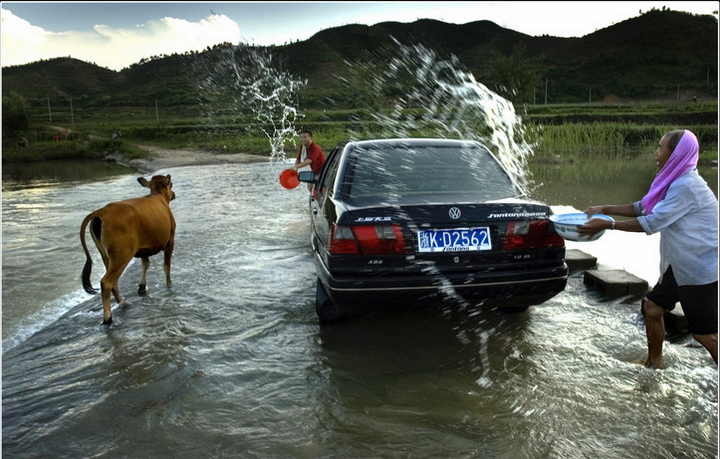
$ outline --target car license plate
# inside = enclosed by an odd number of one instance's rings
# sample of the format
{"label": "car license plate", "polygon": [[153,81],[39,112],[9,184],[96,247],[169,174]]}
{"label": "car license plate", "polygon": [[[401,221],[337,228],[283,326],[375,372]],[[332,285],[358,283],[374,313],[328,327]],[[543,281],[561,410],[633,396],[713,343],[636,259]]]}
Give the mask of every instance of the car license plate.
{"label": "car license plate", "polygon": [[420,252],[449,252],[472,251],[491,250],[492,248],[490,237],[490,231],[488,227],[483,227],[479,228],[466,228],[431,230],[422,230],[418,232],[418,247]]}

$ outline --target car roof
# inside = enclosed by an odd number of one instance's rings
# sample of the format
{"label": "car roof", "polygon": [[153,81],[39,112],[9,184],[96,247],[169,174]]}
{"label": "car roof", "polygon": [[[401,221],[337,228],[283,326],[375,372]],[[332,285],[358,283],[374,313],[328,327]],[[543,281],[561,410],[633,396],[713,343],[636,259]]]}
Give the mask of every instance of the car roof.
{"label": "car roof", "polygon": [[357,141],[351,141],[346,144],[346,148],[349,147],[365,148],[375,146],[416,146],[451,147],[451,146],[458,147],[481,146],[483,145],[477,141],[453,139],[433,138],[393,138],[389,139],[376,139]]}

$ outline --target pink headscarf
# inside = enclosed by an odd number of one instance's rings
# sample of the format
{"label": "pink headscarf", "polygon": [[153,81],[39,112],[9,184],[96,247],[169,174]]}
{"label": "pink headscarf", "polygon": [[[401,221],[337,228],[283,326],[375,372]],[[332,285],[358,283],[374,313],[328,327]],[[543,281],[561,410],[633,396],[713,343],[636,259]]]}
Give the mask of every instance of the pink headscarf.
{"label": "pink headscarf", "polygon": [[687,172],[697,167],[699,146],[696,136],[690,130],[685,130],[678,144],[671,154],[665,165],[656,176],[651,186],[649,191],[641,200],[643,210],[645,215],[649,215],[656,204],[664,198],[670,185],[678,178]]}

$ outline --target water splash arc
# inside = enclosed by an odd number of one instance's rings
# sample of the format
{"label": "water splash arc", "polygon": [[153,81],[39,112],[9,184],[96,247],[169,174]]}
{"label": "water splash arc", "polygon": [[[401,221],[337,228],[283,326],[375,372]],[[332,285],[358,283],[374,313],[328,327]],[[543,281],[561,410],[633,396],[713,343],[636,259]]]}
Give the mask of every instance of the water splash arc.
{"label": "water splash arc", "polygon": [[[380,137],[416,137],[420,135],[429,137],[454,138],[479,141],[488,147],[497,157],[523,191],[527,192],[531,181],[526,163],[533,153],[533,148],[528,142],[525,128],[512,103],[497,94],[475,79],[472,73],[465,71],[457,57],[442,58],[434,51],[422,45],[404,45],[396,41],[393,46],[382,50],[372,57],[348,63],[351,77],[344,82],[362,95],[357,97],[364,102],[387,100],[389,96],[394,105],[385,110],[379,109],[371,116],[380,127]],[[355,133],[358,138],[362,133]]]}
{"label": "water splash arc", "polygon": [[308,82],[295,77],[283,68],[282,64],[268,49],[239,45],[222,47],[207,53],[194,64],[193,74],[201,97],[200,104],[208,123],[213,126],[234,126],[245,125],[249,134],[259,131],[268,139],[270,150],[270,160],[274,162],[282,162],[286,161],[285,148],[288,144],[294,145],[294,140],[297,136],[296,125],[303,117],[297,106],[298,93]]}

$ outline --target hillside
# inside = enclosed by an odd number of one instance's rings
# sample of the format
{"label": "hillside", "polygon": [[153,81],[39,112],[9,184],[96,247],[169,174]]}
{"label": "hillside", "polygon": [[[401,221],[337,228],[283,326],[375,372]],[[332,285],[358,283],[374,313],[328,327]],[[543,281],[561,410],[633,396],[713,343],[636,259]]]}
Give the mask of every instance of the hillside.
{"label": "hillside", "polygon": [[548,66],[557,63],[556,69],[549,76],[568,92],[581,90],[581,82],[590,82],[594,90],[601,94],[615,94],[622,97],[631,94],[633,98],[642,99],[662,96],[678,86],[685,90],[693,89],[702,92],[713,84],[715,88],[713,95],[717,97],[718,43],[718,24],[716,19],[710,16],[697,16],[674,12],[653,11],[601,30],[575,41],[570,41],[547,52]]}
{"label": "hillside", "polygon": [[[300,100],[304,107],[315,107],[341,89],[336,86],[337,76],[347,76],[347,62],[372,58],[393,45],[393,39],[407,45],[421,44],[443,57],[456,56],[464,68],[489,87],[501,84],[493,72],[493,58],[522,52],[523,66],[531,69],[540,85],[536,85],[538,91],[544,91],[547,82],[549,103],[586,102],[590,96],[594,101],[674,99],[681,90],[683,97],[717,98],[718,22],[713,16],[654,10],[580,38],[534,37],[503,28],[489,21],[481,21],[458,25],[432,20],[421,20],[411,23],[386,22],[371,26],[351,25],[323,30],[307,40],[283,46],[267,48],[290,73],[308,81]],[[38,110],[47,104],[47,98],[72,100],[76,107],[149,106],[159,99],[163,106],[196,105],[199,94],[192,79],[193,64],[213,49],[200,53],[166,56],[135,64],[119,73],[71,58],[58,58],[2,69],[2,92],[14,92],[24,97],[32,109]]]}
{"label": "hillside", "polygon": [[57,58],[44,60],[20,66],[2,67],[3,92],[13,91],[29,99],[48,97],[66,97],[79,98],[96,94],[113,87],[121,80],[121,74],[117,72],[72,58]]}

